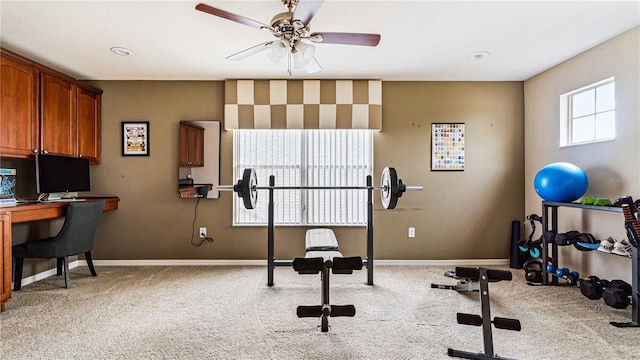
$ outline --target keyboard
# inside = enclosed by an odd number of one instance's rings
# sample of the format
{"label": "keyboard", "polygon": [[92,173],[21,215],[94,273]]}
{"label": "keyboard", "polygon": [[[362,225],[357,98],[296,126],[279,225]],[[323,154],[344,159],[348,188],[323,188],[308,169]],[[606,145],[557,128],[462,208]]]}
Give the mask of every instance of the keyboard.
{"label": "keyboard", "polygon": [[50,203],[69,202],[79,202],[86,201],[86,199],[80,198],[66,198],[64,199],[45,200],[43,200],[40,202],[46,203]]}

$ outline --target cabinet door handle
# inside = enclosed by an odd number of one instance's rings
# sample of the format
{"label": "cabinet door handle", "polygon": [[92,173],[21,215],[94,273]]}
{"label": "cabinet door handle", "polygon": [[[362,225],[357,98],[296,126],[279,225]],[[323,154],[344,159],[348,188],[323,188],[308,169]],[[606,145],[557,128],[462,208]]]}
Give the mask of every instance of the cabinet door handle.
{"label": "cabinet door handle", "polygon": [[48,154],[48,151],[47,150],[43,150],[42,153],[44,154]]}
{"label": "cabinet door handle", "polygon": [[32,153],[36,154],[40,151],[38,149],[34,149],[33,148]]}

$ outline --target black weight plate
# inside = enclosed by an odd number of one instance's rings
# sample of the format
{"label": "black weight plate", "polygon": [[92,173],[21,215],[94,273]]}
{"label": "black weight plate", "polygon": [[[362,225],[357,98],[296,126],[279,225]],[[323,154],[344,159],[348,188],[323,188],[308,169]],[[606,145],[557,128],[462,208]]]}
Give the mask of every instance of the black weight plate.
{"label": "black weight plate", "polygon": [[257,180],[255,170],[251,168],[248,168],[243,170],[242,185],[242,190],[241,188],[243,202],[245,209],[254,209],[257,202]]}
{"label": "black weight plate", "polygon": [[381,191],[380,189],[381,196],[381,200],[382,204],[385,209],[393,209],[396,207],[399,196],[399,187],[397,174],[394,168],[390,167],[384,167],[381,177]]}

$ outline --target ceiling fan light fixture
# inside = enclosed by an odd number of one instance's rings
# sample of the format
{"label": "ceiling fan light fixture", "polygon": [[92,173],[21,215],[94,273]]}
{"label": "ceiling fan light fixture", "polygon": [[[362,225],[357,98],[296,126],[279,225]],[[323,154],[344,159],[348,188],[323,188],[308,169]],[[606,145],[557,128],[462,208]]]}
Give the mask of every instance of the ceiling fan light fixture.
{"label": "ceiling fan light fixture", "polygon": [[268,52],[266,56],[271,60],[273,64],[277,66],[280,62],[281,58],[278,57],[273,54],[273,52]]}
{"label": "ceiling fan light fixture", "polygon": [[296,69],[304,69],[306,65],[307,67],[308,61],[308,60],[304,58],[302,54],[294,49],[292,53],[293,62]]}
{"label": "ceiling fan light fixture", "polygon": [[314,57],[315,53],[315,47],[312,45],[301,41],[297,41],[294,47],[294,48],[296,52],[300,53],[303,59],[308,61],[309,60]]}
{"label": "ceiling fan light fixture", "polygon": [[280,40],[276,40],[272,42],[271,47],[271,52],[275,57],[279,58],[283,58],[287,55],[288,51],[288,46],[284,41]]}
{"label": "ceiling fan light fixture", "polygon": [[304,68],[305,71],[310,74],[313,73],[319,72],[322,69],[320,65],[315,58],[311,58],[308,62],[308,63]]}

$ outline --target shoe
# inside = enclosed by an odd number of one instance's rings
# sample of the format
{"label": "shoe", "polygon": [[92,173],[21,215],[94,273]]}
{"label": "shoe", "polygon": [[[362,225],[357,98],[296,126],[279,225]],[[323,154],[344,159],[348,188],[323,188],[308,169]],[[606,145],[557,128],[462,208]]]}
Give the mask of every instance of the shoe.
{"label": "shoe", "polygon": [[615,242],[612,250],[611,253],[614,254],[627,257],[631,257],[632,250],[632,246],[628,243],[626,239],[624,239],[621,241]]}
{"label": "shoe", "polygon": [[600,246],[596,250],[599,251],[607,253],[612,253],[614,246],[615,241],[612,237],[608,237],[607,239],[600,242]]}

